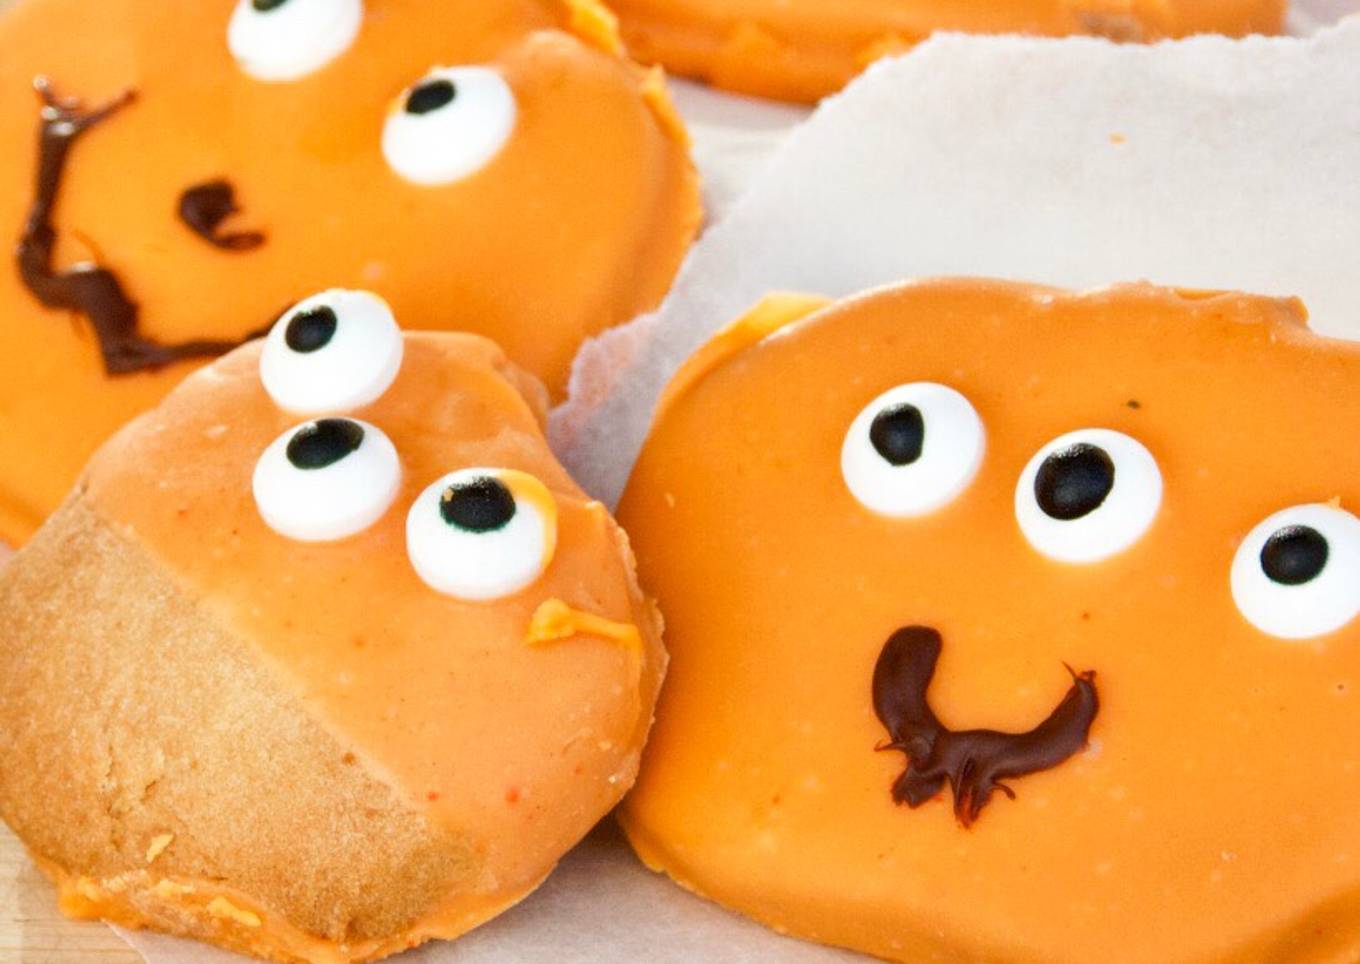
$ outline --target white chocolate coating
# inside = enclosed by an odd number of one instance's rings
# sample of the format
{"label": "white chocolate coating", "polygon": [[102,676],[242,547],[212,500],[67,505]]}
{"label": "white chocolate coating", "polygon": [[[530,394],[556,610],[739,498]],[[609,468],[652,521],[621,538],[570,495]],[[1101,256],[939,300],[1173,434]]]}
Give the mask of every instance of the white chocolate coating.
{"label": "white chocolate coating", "polygon": [[[390,167],[403,178],[419,185],[434,186],[461,180],[484,168],[501,150],[515,129],[518,109],[514,93],[500,72],[488,67],[437,67],[401,94],[389,112],[382,135],[382,151]],[[452,84],[455,96],[443,105],[423,113],[412,113],[407,107],[411,92],[425,85],[442,81]]]}
{"label": "white chocolate coating", "polygon": [[[874,399],[856,416],[844,440],[841,458],[842,475],[853,496],[869,510],[885,516],[902,517],[920,516],[937,510],[957,497],[974,478],[982,462],[986,446],[985,429],[972,404],[958,391],[940,384],[923,382],[899,385]],[[925,426],[921,455],[909,464],[895,466],[876,450],[870,438],[871,427],[879,414],[902,405],[914,406],[920,413]]]}
{"label": "white chocolate coating", "polygon": [[[1015,495],[1015,513],[1021,529],[1031,546],[1044,555],[1061,562],[1077,564],[1093,563],[1120,553],[1134,544],[1149,529],[1160,508],[1163,492],[1163,480],[1155,458],[1140,442],[1122,433],[1106,429],[1081,429],[1060,436],[1041,448],[1028,463],[1020,476]],[[1079,518],[1067,520],[1051,517],[1038,504],[1034,486],[1040,469],[1047,458],[1082,443],[1103,450],[1115,467],[1113,486],[1101,505]]]}
{"label": "white chocolate coating", "polygon": [[[449,474],[427,487],[412,505],[407,518],[407,550],[410,561],[420,578],[434,590],[467,601],[489,601],[511,596],[533,584],[549,566],[556,548],[557,532],[556,504],[551,494],[539,479],[520,471],[491,468],[468,468]],[[446,491],[489,476],[508,488],[516,503],[513,518],[493,531],[471,531],[445,521],[440,509]]]}
{"label": "white chocolate coating", "polygon": [[[1230,577],[1233,599],[1243,617],[1264,633],[1285,640],[1304,640],[1332,633],[1350,623],[1360,611],[1360,519],[1343,509],[1321,504],[1305,504],[1278,511],[1254,527],[1239,546],[1233,560]],[[1314,578],[1297,585],[1288,585],[1269,578],[1262,565],[1262,553],[1271,536],[1290,527],[1308,527],[1325,538],[1328,550],[1325,566]]]}
{"label": "white chocolate coating", "polygon": [[358,448],[324,468],[300,468],[289,459],[287,448],[297,434],[315,423],[305,423],[282,434],[264,451],[253,473],[252,488],[256,504],[264,521],[279,534],[300,542],[332,542],[365,530],[384,515],[399,491],[402,474],[399,456],[388,436],[375,426],[358,420],[350,420],[364,431]]}
{"label": "white chocolate coating", "polygon": [[[283,315],[270,331],[260,361],[260,373],[267,393],[282,409],[302,414],[317,414],[357,409],[377,400],[393,382],[401,366],[404,347],[400,330],[386,301],[371,292],[331,289],[303,300]],[[334,334],[324,346],[311,351],[296,351],[288,345],[288,326],[301,314],[326,306],[334,312],[337,321]]]}
{"label": "white chocolate coating", "polygon": [[358,36],[364,15],[363,0],[286,0],[272,9],[260,10],[249,0],[239,0],[228,24],[227,41],[231,53],[245,73],[261,81],[284,82],[299,79],[321,68],[347,50]]}

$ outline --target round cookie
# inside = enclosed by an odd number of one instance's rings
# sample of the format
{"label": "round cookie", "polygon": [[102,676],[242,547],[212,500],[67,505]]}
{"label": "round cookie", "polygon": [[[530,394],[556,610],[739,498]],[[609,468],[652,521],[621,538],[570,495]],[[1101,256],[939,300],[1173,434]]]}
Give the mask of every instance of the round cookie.
{"label": "round cookie", "polygon": [[[446,333],[401,334],[363,315],[362,296],[349,292],[330,330],[301,308],[280,321],[277,337],[247,345],[200,371],[101,448],[68,500],[0,574],[0,812],[58,887],[64,912],[196,937],[271,959],[339,962],[373,959],[434,938],[453,938],[521,900],[632,784],[665,663],[654,606],[638,590],[626,538],[601,505],[586,498],[551,456],[541,431],[546,392],[483,337]],[[315,416],[280,407],[261,382],[262,354],[293,405],[327,373],[352,385],[388,382],[373,401]],[[371,360],[366,373],[351,365],[356,354]]]}
{"label": "round cookie", "polygon": [[690,889],[789,933],[898,960],[1183,964],[1348,961],[1360,954],[1360,754],[1355,739],[1360,707],[1360,452],[1350,441],[1360,422],[1360,347],[1312,335],[1297,301],[1130,286],[1081,295],[1008,283],[960,280],[903,285],[844,301],[776,298],[717,338],[672,383],[618,512],[639,556],[640,576],[665,612],[672,664],[638,785],[622,809],[627,834],[644,860]]}
{"label": "round cookie", "polygon": [[1040,0],[988,5],[967,0],[692,0],[614,0],[630,51],[644,60],[732,91],[808,103],[835,92],[878,57],[906,50],[938,31],[1100,36],[1122,41],[1151,41],[1208,32],[1240,36],[1252,33],[1278,33],[1283,29],[1284,0],[1173,0],[1166,2],[1103,0],[1075,3],[1064,0]]}
{"label": "round cookie", "polygon": [[132,416],[154,404],[196,364],[267,328],[283,309],[309,292],[334,286],[376,289],[406,318],[429,328],[473,331],[499,341],[514,360],[561,393],[574,351],[585,338],[653,306],[664,293],[699,223],[697,185],[683,130],[656,73],[623,58],[611,16],[593,0],[221,0],[190,4],[126,0],[20,0],[0,13],[0,136],[10,147],[0,159],[0,234],[21,242],[16,259],[0,275],[0,358],[0,538],[20,542],[54,509],[95,447]]}

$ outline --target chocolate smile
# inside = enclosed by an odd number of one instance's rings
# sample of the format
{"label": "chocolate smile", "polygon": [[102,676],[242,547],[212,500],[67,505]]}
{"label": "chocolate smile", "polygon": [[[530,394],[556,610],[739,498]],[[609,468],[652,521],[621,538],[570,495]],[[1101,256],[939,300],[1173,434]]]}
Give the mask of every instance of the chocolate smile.
{"label": "chocolate smile", "polygon": [[927,694],[942,647],[941,634],[927,626],[910,626],[896,631],[883,647],[873,675],[873,699],[875,712],[888,731],[891,740],[877,749],[902,751],[908,758],[906,770],[892,785],[893,800],[915,808],[941,794],[946,780],[952,789],[956,819],[965,827],[972,825],[997,790],[1014,800],[1015,794],[1003,781],[1057,767],[1087,745],[1089,730],[1100,708],[1093,670],[1078,674],[1069,668],[1074,684],[1048,719],[1026,733],[1007,733],[990,730],[951,731],[941,724],[928,704]]}
{"label": "chocolate smile", "polygon": [[[42,102],[39,133],[39,155],[34,198],[16,254],[19,274],[26,288],[46,307],[77,312],[88,319],[98,340],[106,374],[118,375],[156,369],[184,359],[215,357],[262,333],[252,332],[239,341],[193,340],[176,344],[163,344],[138,334],[139,309],[113,271],[88,261],[59,272],[52,264],[57,235],[52,216],[71,149],[81,135],[131,103],[136,98],[131,90],[96,110],[83,111],[80,101],[58,97],[45,77],[33,82]],[[192,229],[229,250],[245,250],[262,243],[263,237],[250,233],[218,236],[216,227],[236,209],[229,186],[224,197],[218,181],[192,190],[211,190],[207,200],[189,202],[207,234],[191,223]]]}

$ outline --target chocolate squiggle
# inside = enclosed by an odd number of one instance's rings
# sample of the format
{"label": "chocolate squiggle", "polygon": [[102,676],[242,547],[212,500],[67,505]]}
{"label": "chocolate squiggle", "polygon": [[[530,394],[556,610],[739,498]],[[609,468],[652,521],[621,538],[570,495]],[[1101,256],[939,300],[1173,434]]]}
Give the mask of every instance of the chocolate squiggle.
{"label": "chocolate squiggle", "polygon": [[265,243],[265,235],[258,231],[218,231],[224,221],[241,210],[236,203],[234,186],[224,179],[215,179],[186,189],[181,195],[178,207],[179,218],[197,235],[219,249],[235,252],[249,251]]}
{"label": "chocolate squiggle", "polygon": [[16,254],[19,274],[26,287],[45,307],[75,311],[88,319],[99,342],[105,370],[111,376],[155,369],[181,360],[217,356],[237,347],[239,341],[195,340],[170,346],[138,335],[138,306],[127,294],[115,273],[94,263],[80,263],[60,272],[54,268],[53,258],[57,235],[52,216],[71,148],[81,135],[135,100],[132,90],[96,110],[82,111],[80,101],[58,98],[46,78],[39,78],[33,83],[42,101],[38,161],[33,202]]}
{"label": "chocolate squiggle", "polygon": [[927,694],[942,647],[941,635],[931,627],[913,626],[897,630],[883,647],[873,676],[873,701],[876,714],[889,732],[890,742],[877,749],[901,751],[908,757],[907,769],[892,786],[893,800],[915,808],[941,793],[946,782],[952,787],[955,816],[965,828],[974,822],[997,790],[1014,800],[1015,794],[1003,781],[1054,768],[1086,746],[1090,728],[1100,708],[1092,671],[1073,675],[1074,684],[1048,719],[1027,733],[1006,733],[990,730],[951,731],[941,724],[928,704]]}

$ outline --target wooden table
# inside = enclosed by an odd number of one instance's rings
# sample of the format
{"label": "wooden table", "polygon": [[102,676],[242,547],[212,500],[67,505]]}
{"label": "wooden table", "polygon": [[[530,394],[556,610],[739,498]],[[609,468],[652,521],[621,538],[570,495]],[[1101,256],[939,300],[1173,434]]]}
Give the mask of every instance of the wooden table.
{"label": "wooden table", "polygon": [[19,964],[83,964],[90,961],[99,964],[142,964],[141,958],[103,924],[91,922],[79,923],[63,918],[57,910],[53,889],[30,862],[19,843],[4,825],[0,823],[0,962]]}

